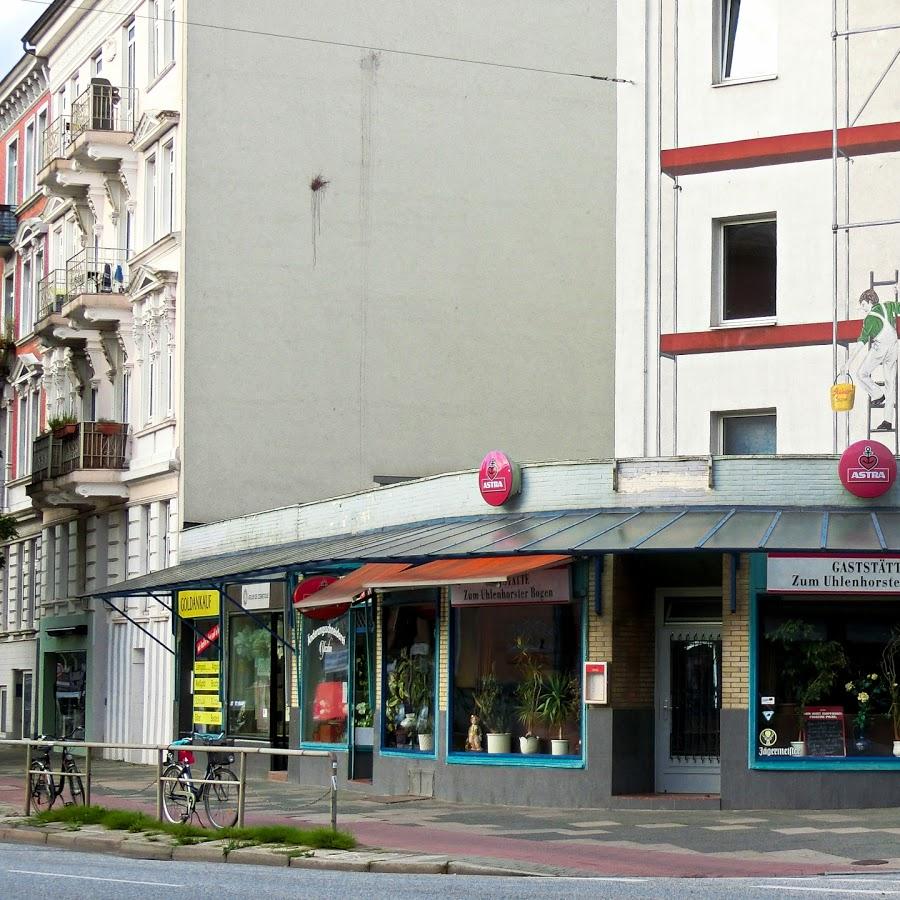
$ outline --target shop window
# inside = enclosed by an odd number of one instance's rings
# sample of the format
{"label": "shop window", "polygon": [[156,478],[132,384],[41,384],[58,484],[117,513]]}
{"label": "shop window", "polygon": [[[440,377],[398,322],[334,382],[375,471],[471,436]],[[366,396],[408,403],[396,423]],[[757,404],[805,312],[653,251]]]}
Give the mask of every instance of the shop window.
{"label": "shop window", "polygon": [[[383,728],[381,747],[387,750],[434,752],[436,626],[438,609],[437,598],[433,591],[411,591],[404,594],[387,595],[382,608],[382,640],[384,667],[382,724]],[[405,600],[400,604],[391,603],[397,596]]]}
{"label": "shop window", "polygon": [[453,609],[452,714],[451,752],[581,755],[581,603],[538,603],[497,606],[460,606]]}
{"label": "shop window", "polygon": [[241,615],[234,615],[229,618],[228,717],[228,734],[268,739],[270,730],[270,699],[272,642],[273,638],[269,630],[260,626],[251,618]]}
{"label": "shop window", "polygon": [[775,220],[765,221],[719,223],[719,237],[721,249],[721,307],[719,319],[721,323],[774,317],[776,312],[777,248],[777,229]]}
{"label": "shop window", "polygon": [[752,78],[775,74],[777,67],[777,16],[778,0],[721,0],[721,80]]}
{"label": "shop window", "polygon": [[328,620],[320,620],[303,616],[301,649],[302,659],[302,735],[304,741],[329,744],[346,744],[348,739],[348,614]]}
{"label": "shop window", "polygon": [[900,736],[900,694],[897,687],[897,669],[900,664],[900,612],[894,600],[799,598],[768,596],[759,600],[756,662],[758,695],[755,701],[755,759],[771,761],[828,759],[830,765],[872,759],[893,760],[894,741]]}
{"label": "shop window", "polygon": [[86,652],[67,652],[55,654],[55,669],[53,685],[53,693],[55,720],[53,734],[60,736],[70,736],[78,729],[83,729],[85,725],[86,708],[85,699],[86,667]]}
{"label": "shop window", "polygon": [[765,412],[756,413],[739,413],[717,414],[714,419],[714,452],[728,456],[753,455],[772,455],[776,453],[777,439],[777,421],[775,412]]}

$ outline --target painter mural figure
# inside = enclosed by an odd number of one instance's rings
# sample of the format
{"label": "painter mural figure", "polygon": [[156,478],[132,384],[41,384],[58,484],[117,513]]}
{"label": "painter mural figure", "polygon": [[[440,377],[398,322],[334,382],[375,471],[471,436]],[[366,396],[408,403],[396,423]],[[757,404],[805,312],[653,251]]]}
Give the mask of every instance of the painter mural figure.
{"label": "painter mural figure", "polygon": [[[871,430],[877,432],[891,432],[896,421],[898,342],[896,323],[899,304],[893,301],[882,302],[875,290],[870,288],[860,294],[859,303],[864,315],[862,329],[857,343],[849,357],[843,373],[848,374],[859,356],[865,352],[856,374],[858,381],[869,395],[871,408],[884,408],[883,422]],[[876,382],[874,373],[880,367],[884,384]]]}

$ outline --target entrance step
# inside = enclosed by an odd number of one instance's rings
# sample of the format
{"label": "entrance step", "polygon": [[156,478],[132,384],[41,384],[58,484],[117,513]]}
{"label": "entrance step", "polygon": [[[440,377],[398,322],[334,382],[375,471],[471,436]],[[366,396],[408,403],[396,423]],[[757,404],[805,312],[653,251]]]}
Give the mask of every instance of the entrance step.
{"label": "entrance step", "polygon": [[270,770],[267,774],[268,781],[281,782],[288,782],[288,770]]}
{"label": "entrance step", "polygon": [[669,809],[680,810],[721,809],[721,798],[719,794],[653,793],[651,794],[616,795],[610,798],[609,808],[614,809],[661,810]]}

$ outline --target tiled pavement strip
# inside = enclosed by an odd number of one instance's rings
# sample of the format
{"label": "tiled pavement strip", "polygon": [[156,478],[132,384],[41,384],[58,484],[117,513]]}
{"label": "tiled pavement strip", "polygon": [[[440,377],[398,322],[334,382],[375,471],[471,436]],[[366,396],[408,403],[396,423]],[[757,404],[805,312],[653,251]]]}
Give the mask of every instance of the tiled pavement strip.
{"label": "tiled pavement strip", "polygon": [[[441,856],[458,864],[493,865],[506,870],[543,874],[709,876],[773,876],[900,871],[900,810],[788,811],[671,811],[541,809],[449,803],[423,798],[382,798],[361,791],[340,791],[338,806],[338,827],[353,833],[363,847]],[[326,788],[252,779],[248,782],[246,823],[281,822],[300,825],[329,825],[329,809]],[[155,802],[154,768],[102,760],[93,766],[93,802],[107,806],[141,809],[153,814]],[[20,815],[23,778],[23,758],[6,747],[0,750],[0,813]]]}

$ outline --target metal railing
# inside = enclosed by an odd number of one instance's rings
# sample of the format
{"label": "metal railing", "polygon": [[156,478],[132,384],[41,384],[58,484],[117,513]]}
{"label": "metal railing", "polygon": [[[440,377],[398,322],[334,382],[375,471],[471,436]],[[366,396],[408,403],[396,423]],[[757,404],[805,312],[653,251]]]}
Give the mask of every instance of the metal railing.
{"label": "metal railing", "polygon": [[32,456],[32,484],[81,470],[123,469],[127,467],[127,450],[128,425],[121,423],[82,422],[64,426],[55,432],[41,435],[34,440]]}
{"label": "metal railing", "polygon": [[123,293],[127,290],[129,276],[126,250],[114,248],[97,248],[89,247],[70,257],[66,263],[66,296],[68,301],[82,294]]}
{"label": "metal railing", "polygon": [[91,84],[72,102],[71,117],[71,141],[87,131],[107,131],[134,132],[137,89],[115,87],[104,79],[93,79]]}
{"label": "metal railing", "polygon": [[[85,804],[91,806],[92,770],[93,750],[148,750],[156,752],[156,814],[159,821],[163,821],[163,794],[165,780],[163,776],[167,752],[189,749],[193,752],[232,753],[239,756],[238,795],[238,827],[243,827],[247,786],[246,771],[246,759],[249,754],[272,756],[329,758],[330,762],[330,796],[331,828],[337,830],[337,757],[335,753],[323,750],[296,750],[262,747],[251,747],[193,744],[188,746],[176,744],[154,744],[120,743],[47,739],[2,739],[0,745],[25,747],[24,791],[25,795],[23,806],[25,815],[30,816],[32,799],[31,778],[38,770],[33,770],[33,747],[49,747],[55,748],[65,746],[85,751],[83,772],[76,773],[83,779]],[[51,774],[55,777],[69,777],[74,773],[45,770],[45,774]],[[206,779],[192,777],[193,784],[198,785],[208,783]]]}
{"label": "metal railing", "polygon": [[5,204],[0,204],[0,244],[9,245],[15,236],[17,230],[18,224],[13,205]]}
{"label": "metal railing", "polygon": [[38,282],[37,288],[38,294],[38,321],[43,319],[55,313],[60,313],[66,299],[66,271],[62,269],[53,269]]}
{"label": "metal railing", "polygon": [[61,115],[52,121],[45,129],[41,137],[41,168],[45,167],[54,160],[64,158],[66,149],[71,139],[70,133],[71,125],[69,116]]}

